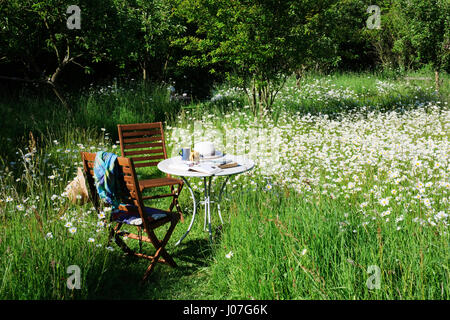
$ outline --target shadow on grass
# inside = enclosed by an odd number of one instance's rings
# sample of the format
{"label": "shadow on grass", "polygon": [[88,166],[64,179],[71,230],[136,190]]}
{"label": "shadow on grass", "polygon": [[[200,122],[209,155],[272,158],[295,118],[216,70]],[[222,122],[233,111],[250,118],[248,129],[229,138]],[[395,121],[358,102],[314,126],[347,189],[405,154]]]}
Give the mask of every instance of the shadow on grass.
{"label": "shadow on grass", "polygon": [[[108,260],[103,272],[92,272],[88,280],[88,294],[87,299],[119,299],[123,300],[154,299],[175,299],[189,295],[189,287],[202,280],[197,278],[196,273],[203,268],[207,267],[211,260],[212,250],[208,240],[204,239],[192,239],[181,243],[178,247],[170,246],[167,250],[173,257],[178,266],[174,268],[159,262],[145,283],[141,282],[143,274],[151,262],[148,260],[126,255],[115,246],[116,251],[111,254]],[[100,260],[97,271],[102,268]]]}

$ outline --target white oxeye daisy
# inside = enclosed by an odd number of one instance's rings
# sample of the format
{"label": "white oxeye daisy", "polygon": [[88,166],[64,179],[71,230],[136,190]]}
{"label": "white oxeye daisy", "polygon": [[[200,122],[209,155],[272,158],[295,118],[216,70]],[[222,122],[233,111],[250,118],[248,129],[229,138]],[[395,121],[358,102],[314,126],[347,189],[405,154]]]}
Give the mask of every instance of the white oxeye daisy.
{"label": "white oxeye daisy", "polygon": [[443,211],[438,212],[435,216],[436,221],[437,220],[440,220],[448,217],[448,215]]}
{"label": "white oxeye daisy", "polygon": [[89,237],[88,242],[92,243],[96,241],[95,240],[94,238],[90,238]]}
{"label": "white oxeye daisy", "polygon": [[424,205],[429,208],[430,206],[431,208],[431,203],[430,199],[427,198],[423,200]]}
{"label": "white oxeye daisy", "polygon": [[71,227],[70,229],[69,227],[69,232],[72,234],[76,233],[77,229],[76,227]]}
{"label": "white oxeye daisy", "polygon": [[387,206],[389,203],[389,199],[387,198],[383,198],[379,200],[380,205],[385,206]]}
{"label": "white oxeye daisy", "polygon": [[25,207],[21,204],[20,204],[16,206],[16,209],[19,211],[24,211],[25,209]]}
{"label": "white oxeye daisy", "polygon": [[389,209],[385,211],[380,214],[381,217],[383,217],[391,214],[391,212]]}
{"label": "white oxeye daisy", "polygon": [[101,211],[97,216],[98,216],[98,219],[104,219],[106,215],[105,216],[105,212]]}
{"label": "white oxeye daisy", "polygon": [[71,222],[67,222],[64,226],[67,228],[68,228],[72,227],[72,223]]}
{"label": "white oxeye daisy", "polygon": [[12,202],[13,200],[14,199],[10,196],[9,196],[4,200],[7,202]]}
{"label": "white oxeye daisy", "polygon": [[53,234],[50,232],[48,232],[45,237],[45,239],[52,239],[53,238]]}
{"label": "white oxeye daisy", "polygon": [[231,251],[224,256],[229,259],[234,255],[232,251]]}

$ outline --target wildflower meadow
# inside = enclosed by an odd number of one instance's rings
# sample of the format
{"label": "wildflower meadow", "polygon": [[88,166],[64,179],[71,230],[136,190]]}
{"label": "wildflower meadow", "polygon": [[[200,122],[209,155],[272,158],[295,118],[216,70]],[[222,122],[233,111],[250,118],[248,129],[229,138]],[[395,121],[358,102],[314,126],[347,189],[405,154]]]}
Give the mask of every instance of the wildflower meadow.
{"label": "wildflower meadow", "polygon": [[[273,318],[292,305],[294,313],[304,314],[304,300],[450,300],[450,0],[232,0],[38,0],[0,0],[0,300],[143,300],[137,308],[112,304],[97,309],[102,312],[162,312],[166,318],[233,317]],[[314,313],[335,309],[314,305]],[[68,306],[66,313],[85,309]]]}
{"label": "wildflower meadow", "polygon": [[[164,124],[169,156],[177,154],[180,146],[188,146],[203,139],[214,141],[218,150],[247,157],[255,161],[255,168],[245,174],[234,176],[227,185],[221,207],[224,223],[222,227],[213,205],[214,242],[210,244],[201,222],[197,221],[188,237],[178,247],[171,241],[169,247],[180,268],[158,267],[149,279],[151,286],[129,289],[128,283],[138,282],[145,263],[125,257],[115,244],[107,242],[107,211],[97,212],[89,202],[82,205],[70,203],[65,188],[81,165],[80,152],[105,150],[119,154],[119,142],[110,128],[81,128],[82,119],[89,119],[90,104],[100,105],[105,101],[125,99],[123,89],[107,88],[89,93],[87,108],[70,122],[61,121],[59,126],[22,137],[19,144],[10,147],[11,152],[2,159],[0,171],[1,267],[0,297],[4,299],[144,298],[157,299],[448,299],[449,293],[449,152],[450,112],[447,99],[435,95],[432,89],[417,84],[403,89],[400,99],[395,88],[404,84],[396,80],[379,80],[376,75],[354,76],[353,82],[346,76],[308,78],[299,90],[292,82],[280,94],[279,104],[271,111],[253,114],[240,90],[219,87],[209,102],[185,106],[171,105],[180,111]],[[187,221],[176,226],[174,240],[185,232],[193,208],[190,195],[186,190],[181,195],[180,202]],[[71,266],[79,266],[81,287],[69,289]],[[358,107],[339,113],[326,112],[329,105],[340,109],[342,101]],[[159,90],[151,97],[172,105],[167,91]],[[199,196],[202,190],[202,180],[191,179],[193,190]],[[298,104],[310,105],[310,111],[295,109]],[[214,177],[213,188],[218,189],[222,178]],[[159,173],[139,171],[142,176]],[[136,88],[136,95],[142,94],[143,89]],[[164,200],[156,203],[165,207]]]}

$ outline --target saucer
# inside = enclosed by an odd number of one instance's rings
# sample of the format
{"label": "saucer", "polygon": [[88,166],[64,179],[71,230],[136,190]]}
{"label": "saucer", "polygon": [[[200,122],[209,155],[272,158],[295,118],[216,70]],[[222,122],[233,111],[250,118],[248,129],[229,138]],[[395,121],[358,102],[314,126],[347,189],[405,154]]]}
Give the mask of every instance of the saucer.
{"label": "saucer", "polygon": [[216,159],[220,158],[224,156],[223,152],[217,151],[215,151],[215,155],[211,156],[200,156],[200,160],[207,160]]}

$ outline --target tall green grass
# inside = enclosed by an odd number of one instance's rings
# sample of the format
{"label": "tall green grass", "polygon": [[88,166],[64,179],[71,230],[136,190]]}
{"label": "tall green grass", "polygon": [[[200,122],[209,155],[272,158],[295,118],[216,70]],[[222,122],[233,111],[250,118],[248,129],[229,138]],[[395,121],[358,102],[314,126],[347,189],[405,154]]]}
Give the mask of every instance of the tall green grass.
{"label": "tall green grass", "polygon": [[[118,153],[116,131],[117,123],[164,121],[171,126],[179,116],[184,120],[183,125],[190,125],[191,119],[213,114],[219,119],[232,110],[240,110],[243,124],[252,113],[245,107],[246,99],[238,92],[222,88],[213,94],[223,92],[223,98],[211,101],[194,102],[187,107],[171,99],[166,87],[133,85],[124,88],[114,84],[108,87],[92,88],[71,97],[72,113],[62,109],[53,97],[36,94],[2,95],[0,107],[5,112],[0,121],[2,150],[0,156],[0,299],[267,299],[449,299],[449,231],[423,228],[417,223],[405,223],[404,229],[396,230],[394,225],[384,224],[381,229],[376,222],[362,229],[363,218],[345,201],[333,201],[323,198],[311,202],[287,189],[275,187],[269,190],[263,183],[251,190],[232,183],[227,189],[227,200],[222,205],[222,213],[227,223],[219,229],[217,215],[213,212],[215,242],[210,245],[207,232],[203,231],[203,208],[199,207],[197,220],[190,234],[177,248],[174,244],[186,230],[192,214],[192,202],[188,192],[184,191],[180,200],[187,221],[178,225],[167,248],[180,267],[173,269],[159,264],[145,286],[137,285],[149,262],[126,257],[112,242],[108,248],[105,226],[98,226],[99,219],[89,203],[82,206],[70,204],[60,195],[80,164],[79,151],[105,150]],[[338,92],[320,100],[324,93],[300,93],[294,90],[282,92],[270,116],[277,117],[277,110],[287,109],[291,112],[335,113],[368,106],[381,109],[412,108],[438,99],[428,83],[416,88],[388,75],[342,74],[328,77],[310,75],[301,82],[304,87],[319,82]],[[81,270],[81,290],[69,290],[66,285],[69,265],[79,265]],[[368,289],[368,266],[378,266],[381,272],[380,289]],[[397,91],[383,96],[377,90],[377,80],[394,83]],[[440,100],[444,102],[450,90],[447,83],[443,85]],[[168,208],[168,202],[160,201],[151,204],[164,208]],[[353,92],[347,98],[338,93],[347,88]],[[69,231],[68,222],[78,229],[73,234]],[[196,195],[201,196],[201,187],[196,183]],[[152,173],[140,171],[143,176]]]}
{"label": "tall green grass", "polygon": [[[449,299],[449,238],[423,229],[418,224],[406,223],[406,229],[397,231],[394,226],[386,227],[382,222],[362,228],[356,228],[363,222],[361,214],[354,212],[338,202],[324,200],[313,203],[306,202],[291,193],[274,188],[268,191],[238,193],[228,208],[229,223],[224,230],[211,269],[211,284],[219,298],[231,299]],[[373,273],[368,266],[376,266],[381,270],[380,289],[371,289],[366,285]],[[347,213],[351,227],[344,231],[339,228],[342,222],[343,213]]]}

